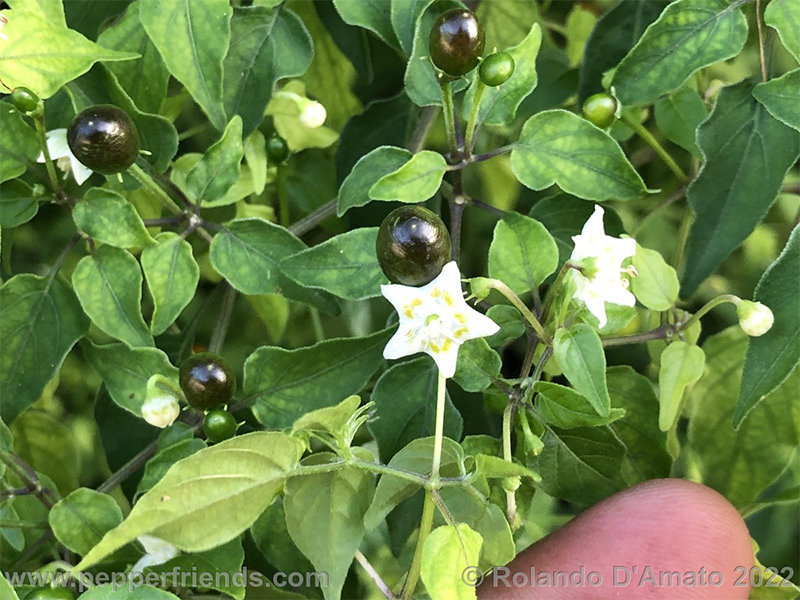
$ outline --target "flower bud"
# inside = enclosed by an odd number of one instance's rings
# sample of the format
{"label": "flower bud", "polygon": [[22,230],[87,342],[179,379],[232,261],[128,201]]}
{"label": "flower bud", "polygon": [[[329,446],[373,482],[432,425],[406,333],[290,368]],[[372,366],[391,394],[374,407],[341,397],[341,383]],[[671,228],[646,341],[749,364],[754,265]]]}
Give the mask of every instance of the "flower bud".
{"label": "flower bud", "polygon": [[470,288],[470,296],[477,301],[484,300],[489,294],[493,288],[490,279],[482,277],[478,277],[468,280]]}
{"label": "flower bud", "polygon": [[143,404],[141,410],[143,418],[151,425],[161,428],[165,428],[171,425],[176,419],[180,412],[180,406],[177,399],[173,396],[169,394],[161,394],[148,397]]}
{"label": "flower bud", "polygon": [[739,317],[740,325],[743,330],[747,335],[755,337],[761,336],[773,326],[774,318],[772,311],[766,306],[759,302],[754,302],[746,300],[742,300],[737,307],[737,313]]}
{"label": "flower bud", "polygon": [[302,109],[300,115],[300,120],[303,125],[309,128],[314,129],[322,126],[327,118],[327,113],[325,108],[321,103],[314,101],[308,101]]}
{"label": "flower bud", "polygon": [[513,476],[501,479],[501,484],[504,490],[508,492],[515,492],[519,488],[521,484],[521,480],[520,476]]}

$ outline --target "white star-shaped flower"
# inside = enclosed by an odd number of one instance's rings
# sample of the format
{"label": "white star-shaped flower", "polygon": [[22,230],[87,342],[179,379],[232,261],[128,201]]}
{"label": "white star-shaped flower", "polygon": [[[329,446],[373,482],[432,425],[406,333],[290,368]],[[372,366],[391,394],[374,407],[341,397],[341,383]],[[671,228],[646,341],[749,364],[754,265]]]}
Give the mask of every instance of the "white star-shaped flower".
{"label": "white star-shaped flower", "polygon": [[580,235],[571,237],[576,245],[569,260],[580,264],[582,260],[585,267],[582,272],[578,270],[572,271],[576,289],[573,297],[583,301],[591,313],[598,319],[600,329],[606,324],[605,302],[634,307],[636,297],[628,290],[629,280],[622,274],[631,274],[630,270],[620,268],[624,259],[634,255],[636,251],[636,242],[633,238],[620,239],[605,235],[603,223],[603,209],[596,205],[593,213],[584,225]]}
{"label": "white star-shaped flower", "polygon": [[[60,128],[46,132],[47,146],[51,158],[63,172],[71,171],[76,182],[80,185],[90,177],[93,171],[84,165],[72,154],[67,141],[67,128]],[[42,151],[36,161],[40,163],[45,162],[44,154]]]}
{"label": "white star-shaped flower", "polygon": [[167,562],[179,554],[178,548],[162,539],[148,535],[137,536],[137,540],[144,547],[146,554],[139,559],[131,568],[131,572],[142,572],[146,567],[155,566]]}
{"label": "white star-shaped flower", "polygon": [[142,415],[146,422],[160,428],[165,428],[169,426],[176,420],[180,413],[180,406],[178,401],[174,396],[167,394],[161,394],[147,397],[141,408]]}
{"label": "white star-shaped flower", "polygon": [[397,311],[400,319],[398,330],[384,348],[383,356],[387,359],[394,359],[424,351],[433,358],[444,377],[452,377],[455,372],[459,346],[467,340],[491,335],[499,331],[499,326],[489,318],[467,305],[461,287],[461,276],[457,264],[452,260],[444,266],[441,273],[433,280],[424,286],[416,287],[394,284],[380,286],[382,293]]}

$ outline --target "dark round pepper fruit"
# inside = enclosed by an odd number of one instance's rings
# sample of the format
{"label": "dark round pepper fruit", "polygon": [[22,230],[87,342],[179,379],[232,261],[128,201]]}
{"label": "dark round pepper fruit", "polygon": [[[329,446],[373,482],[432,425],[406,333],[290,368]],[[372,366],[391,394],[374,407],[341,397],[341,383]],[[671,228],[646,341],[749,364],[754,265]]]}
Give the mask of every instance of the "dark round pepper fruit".
{"label": "dark round pepper fruit", "polygon": [[212,442],[220,442],[228,439],[234,436],[238,426],[236,421],[232,414],[222,409],[216,409],[207,412],[203,422],[203,430],[208,440]]}
{"label": "dark round pepper fruit", "polygon": [[376,244],[376,251],[379,263],[386,277],[394,283],[412,286],[420,286],[430,282],[438,275],[451,256],[451,242],[449,233],[439,216],[422,206],[411,205],[397,208],[386,216],[379,229]]}
{"label": "dark round pepper fruit", "polygon": [[598,127],[605,129],[613,123],[616,117],[617,103],[613,97],[605,93],[597,93],[588,97],[583,104],[582,111],[585,118]]}
{"label": "dark round pepper fruit", "polygon": [[515,69],[515,62],[512,56],[506,52],[497,52],[486,57],[481,63],[479,69],[479,76],[482,83],[492,87],[498,86],[506,82],[512,75]]}
{"label": "dark round pepper fruit", "polygon": [[179,383],[189,405],[199,410],[209,410],[217,408],[229,402],[235,392],[236,384],[234,375],[222,357],[213,353],[205,352],[192,355],[182,364],[179,370]]}
{"label": "dark round pepper fruit", "polygon": [[12,91],[10,99],[12,103],[20,112],[29,113],[35,110],[39,105],[39,98],[34,92],[24,87],[18,87]]}
{"label": "dark round pepper fruit", "polygon": [[471,71],[478,63],[486,42],[483,28],[473,13],[465,9],[453,9],[442,14],[434,24],[429,37],[429,49],[431,58],[435,66],[452,77],[458,77]]}
{"label": "dark round pepper fruit", "polygon": [[75,595],[70,589],[63,587],[42,587],[34,590],[25,596],[25,600],[75,600]]}
{"label": "dark round pepper fruit", "polygon": [[79,112],[67,130],[67,141],[73,155],[85,166],[98,173],[109,175],[124,171],[133,164],[139,152],[139,140],[134,124],[124,111],[114,105],[96,105]]}
{"label": "dark round pepper fruit", "polygon": [[267,140],[266,149],[268,160],[272,163],[282,163],[289,157],[289,149],[287,143],[283,138],[276,134],[274,134]]}

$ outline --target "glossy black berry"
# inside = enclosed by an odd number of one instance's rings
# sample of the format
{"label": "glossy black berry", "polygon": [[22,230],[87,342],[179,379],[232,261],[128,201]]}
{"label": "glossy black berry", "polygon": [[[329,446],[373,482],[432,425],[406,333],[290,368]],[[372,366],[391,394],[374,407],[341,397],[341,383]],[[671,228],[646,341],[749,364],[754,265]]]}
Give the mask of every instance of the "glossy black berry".
{"label": "glossy black berry", "polygon": [[199,410],[208,410],[217,408],[229,402],[235,391],[236,384],[234,375],[221,356],[206,352],[192,355],[182,364],[179,370],[179,383],[187,401],[191,406]]}
{"label": "glossy black berry", "polygon": [[515,69],[515,62],[512,56],[506,52],[499,52],[490,55],[483,59],[479,68],[479,76],[481,80],[485,85],[494,87],[505,83],[512,75]]}
{"label": "glossy black berry", "polygon": [[205,416],[203,423],[203,430],[208,440],[212,442],[221,442],[234,436],[238,426],[234,416],[225,410],[217,409],[208,412]]}
{"label": "glossy black berry", "polygon": [[11,94],[11,102],[20,112],[27,113],[34,111],[39,105],[39,99],[37,95],[29,89],[22,87],[17,87]]}
{"label": "glossy black berry", "polygon": [[444,265],[450,260],[451,250],[451,242],[449,232],[438,215],[421,206],[411,205],[401,207],[389,213],[380,226],[376,243],[376,251],[379,263],[385,275],[391,282],[412,286],[420,286],[429,282],[439,275]]}
{"label": "glossy black berry", "polygon": [[465,9],[453,9],[441,15],[434,24],[429,37],[429,49],[431,58],[435,66],[450,76],[458,77],[471,71],[478,63],[484,49],[485,39],[483,28],[473,13]]}
{"label": "glossy black berry", "polygon": [[605,93],[597,93],[588,97],[583,104],[582,111],[585,118],[598,127],[605,129],[613,123],[616,117],[617,103],[613,97]]}
{"label": "glossy black berry", "polygon": [[282,163],[289,157],[289,149],[287,143],[283,138],[276,134],[274,134],[267,140],[266,147],[267,156],[270,163]]}
{"label": "glossy black berry", "polygon": [[43,587],[31,591],[25,598],[25,600],[74,600],[76,596],[70,589],[63,587]]}
{"label": "glossy black berry", "polygon": [[94,171],[108,175],[124,171],[133,164],[139,152],[139,140],[134,124],[124,111],[113,105],[95,105],[80,112],[72,122],[67,131],[67,140],[72,154],[84,165]]}

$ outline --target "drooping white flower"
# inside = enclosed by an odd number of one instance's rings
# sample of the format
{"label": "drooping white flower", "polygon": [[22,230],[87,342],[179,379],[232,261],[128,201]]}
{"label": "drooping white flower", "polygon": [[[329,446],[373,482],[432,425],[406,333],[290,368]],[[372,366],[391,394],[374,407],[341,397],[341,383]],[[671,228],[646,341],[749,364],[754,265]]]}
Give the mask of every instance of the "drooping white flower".
{"label": "drooping white flower", "polygon": [[759,302],[754,302],[746,300],[742,300],[737,307],[737,311],[741,328],[748,336],[757,337],[762,335],[768,331],[772,326],[774,322],[774,316],[771,310],[765,305]]}
{"label": "drooping white flower", "polygon": [[137,540],[144,547],[146,554],[139,559],[131,568],[131,572],[141,572],[147,567],[158,565],[167,562],[179,554],[179,549],[162,539],[148,535],[137,536]]}
{"label": "drooping white flower", "polygon": [[624,275],[634,274],[630,269],[622,269],[621,264],[625,258],[632,256],[636,253],[636,242],[633,238],[621,239],[612,237],[605,234],[603,223],[603,209],[596,205],[593,213],[584,225],[581,235],[571,237],[576,244],[569,261],[584,265],[582,271],[572,270],[576,291],[573,297],[584,302],[591,313],[598,319],[600,329],[606,324],[605,302],[629,306],[635,306],[635,297],[628,289],[629,281]]}
{"label": "drooping white flower", "polygon": [[433,358],[444,377],[452,377],[455,372],[458,350],[461,344],[467,340],[491,335],[499,331],[499,326],[489,318],[469,306],[464,299],[461,284],[461,277],[457,264],[452,260],[444,266],[441,273],[432,281],[422,287],[415,287],[396,284],[382,285],[381,292],[397,310],[400,320],[398,330],[384,348],[383,357],[389,359],[394,359],[424,351]]}
{"label": "drooping white flower", "polygon": [[324,124],[327,117],[327,113],[325,108],[321,103],[312,100],[307,102],[301,111],[300,116],[300,120],[306,127],[314,129],[320,127]]}
{"label": "drooping white flower", "polygon": [[143,418],[150,424],[160,428],[165,428],[171,425],[180,414],[180,406],[178,400],[173,396],[169,394],[161,394],[157,395],[148,396],[142,406],[141,411]]}
{"label": "drooping white flower", "polygon": [[[80,185],[90,177],[93,171],[84,165],[72,154],[67,141],[67,128],[60,128],[46,132],[46,141],[48,150],[51,158],[64,173],[71,171],[76,182]],[[44,154],[42,151],[36,161],[40,163],[45,162]]]}

